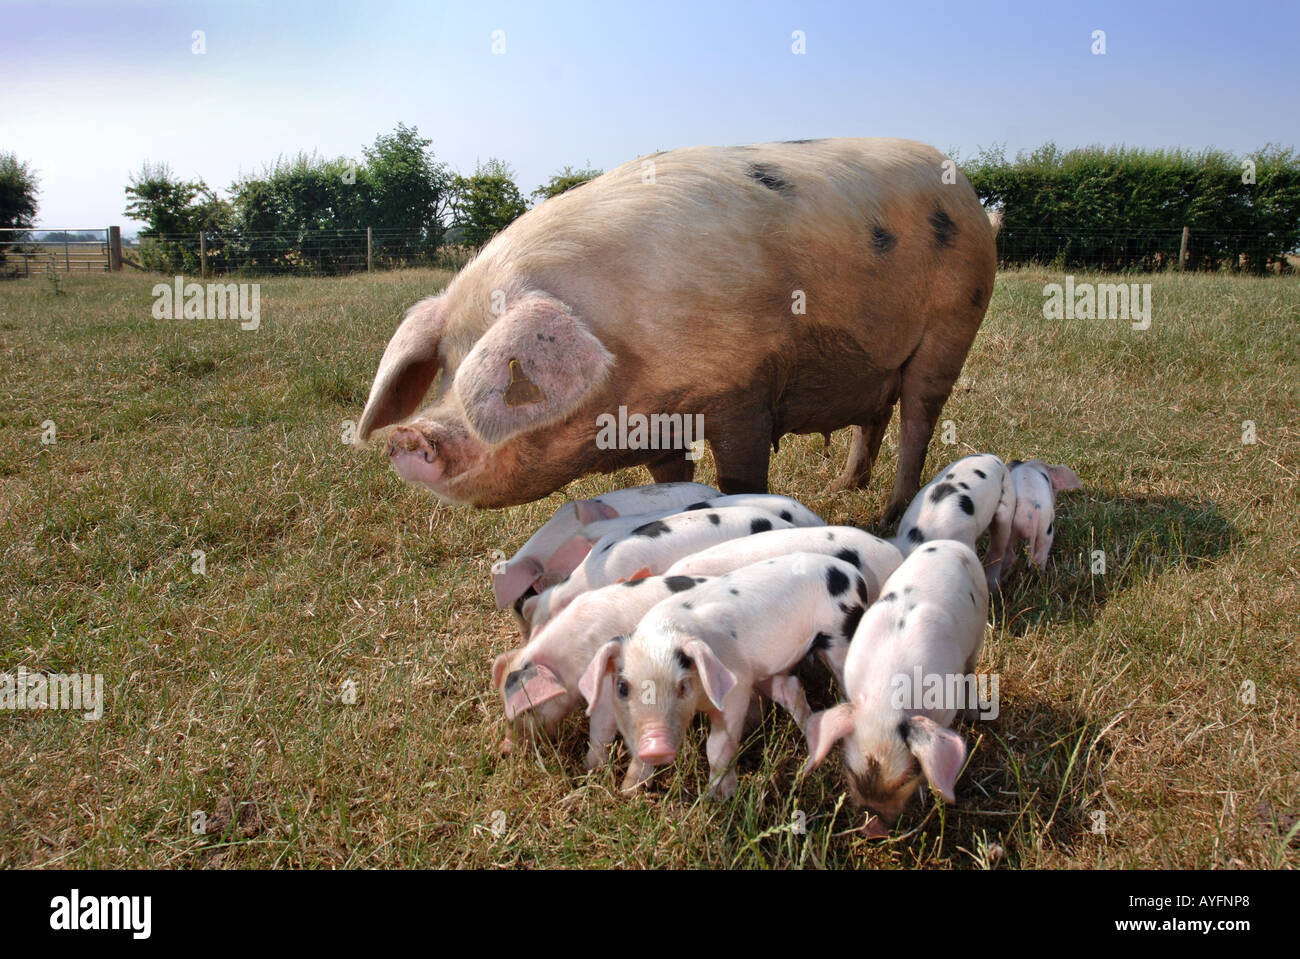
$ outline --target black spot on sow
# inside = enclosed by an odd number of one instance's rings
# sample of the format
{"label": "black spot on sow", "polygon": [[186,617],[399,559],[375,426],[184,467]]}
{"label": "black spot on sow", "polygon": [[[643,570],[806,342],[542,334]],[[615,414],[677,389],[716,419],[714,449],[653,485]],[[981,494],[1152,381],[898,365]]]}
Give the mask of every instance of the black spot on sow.
{"label": "black spot on sow", "polygon": [[952,245],[956,227],[950,216],[944,210],[936,209],[929,218],[929,222],[933,231],[935,245],[943,249]]}
{"label": "black spot on sow", "polygon": [[792,185],[781,173],[778,168],[770,164],[760,163],[751,163],[746,171],[747,175],[769,189],[778,192],[787,193],[792,192]]}

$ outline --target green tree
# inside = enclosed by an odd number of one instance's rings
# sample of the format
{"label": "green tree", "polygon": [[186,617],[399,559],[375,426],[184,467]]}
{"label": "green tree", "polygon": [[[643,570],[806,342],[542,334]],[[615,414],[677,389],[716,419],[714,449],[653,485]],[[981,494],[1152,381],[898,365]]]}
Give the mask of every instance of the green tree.
{"label": "green tree", "polygon": [[543,185],[532,191],[531,196],[539,202],[554,197],[583,184],[600,175],[604,172],[598,169],[587,169],[575,170],[566,165],[560,172],[552,175],[548,183]]}
{"label": "green tree", "polygon": [[457,177],[454,183],[454,222],[461,230],[466,243],[476,247],[481,246],[527,210],[527,205],[514,179],[514,172],[508,165],[498,159],[491,159],[477,166],[475,173],[469,177]]}
{"label": "green tree", "polygon": [[445,229],[444,218],[450,207],[453,179],[445,164],[436,161],[430,148],[432,141],[419,136],[418,129],[400,123],[392,133],[377,136],[373,146],[364,149],[366,182],[369,186],[367,224],[379,231],[420,230],[429,248],[440,245]]}
{"label": "green tree", "polygon": [[[16,229],[27,229],[33,225],[38,207],[38,178],[26,162],[20,162],[14,153],[0,151],[0,227]],[[0,234],[0,263],[4,258],[4,251],[14,239],[21,239],[21,235]]]}
{"label": "green tree", "polygon": [[186,181],[176,177],[166,163],[154,164],[146,160],[138,173],[132,174],[125,190],[128,202],[125,214],[128,218],[146,223],[139,235],[146,237],[163,235],[196,233],[201,229],[218,229],[227,225],[231,214],[230,204],[220,199],[202,180]]}

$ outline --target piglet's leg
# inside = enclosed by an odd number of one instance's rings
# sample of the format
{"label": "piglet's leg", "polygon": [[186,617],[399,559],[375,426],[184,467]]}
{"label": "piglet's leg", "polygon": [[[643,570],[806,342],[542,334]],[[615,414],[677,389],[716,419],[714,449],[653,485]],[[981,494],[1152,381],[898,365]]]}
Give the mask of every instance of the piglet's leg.
{"label": "piglet's leg", "polygon": [[630,763],[626,774],[620,787],[620,791],[625,794],[635,793],[647,782],[653,773],[655,768],[634,757]]}
{"label": "piglet's leg", "polygon": [[770,678],[756,685],[757,689],[770,697],[788,711],[795,720],[802,732],[806,733],[807,722],[812,714],[803,689],[797,677],[788,674]]}
{"label": "piglet's leg", "polygon": [[706,745],[706,749],[710,770],[709,793],[714,799],[726,799],[734,796],[737,786],[737,775],[732,765],[743,731],[744,721],[753,690],[738,684],[727,695],[725,712],[712,712],[710,732]]}

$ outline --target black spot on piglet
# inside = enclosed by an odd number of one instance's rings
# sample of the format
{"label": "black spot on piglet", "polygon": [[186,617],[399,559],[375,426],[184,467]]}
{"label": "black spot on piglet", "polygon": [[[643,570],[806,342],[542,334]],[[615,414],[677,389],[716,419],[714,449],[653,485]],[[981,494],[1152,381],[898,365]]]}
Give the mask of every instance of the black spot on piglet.
{"label": "black spot on piglet", "polygon": [[708,516],[709,521],[715,526],[720,524],[720,516],[716,513],[709,513]]}
{"label": "black spot on piglet", "polygon": [[833,567],[827,569],[827,588],[831,596],[839,596],[848,590],[849,586],[849,578],[840,570]]}
{"label": "black spot on piglet", "polygon": [[962,511],[968,515],[973,515],[975,511],[975,506],[971,497],[966,494],[962,494],[959,500],[959,504]]}
{"label": "black spot on piglet", "polygon": [[662,521],[657,520],[650,523],[645,524],[633,530],[633,535],[651,538],[656,538],[670,532],[671,528]]}
{"label": "black spot on piglet", "polygon": [[907,532],[907,539],[911,542],[919,544],[925,540],[925,537],[919,527],[915,527]]}
{"label": "black spot on piglet", "polygon": [[956,488],[953,484],[946,482],[942,482],[934,487],[930,496],[931,501],[937,503],[941,501],[946,497],[956,492]]}
{"label": "black spot on piglet", "polygon": [[861,563],[860,557],[857,551],[849,548],[843,548],[835,554],[836,558],[851,564],[856,567],[860,567]]}
{"label": "black spot on piglet", "polygon": [[841,632],[845,639],[851,641],[864,612],[865,607],[858,605],[853,605],[846,614],[841,626]]}
{"label": "black spot on piglet", "polygon": [[772,524],[770,520],[764,519],[757,519],[752,521],[751,526],[751,533],[757,533],[770,530],[772,529]]}
{"label": "black spot on piglet", "polygon": [[668,576],[663,583],[669,588],[671,592],[675,593],[690,589],[695,586],[695,580],[691,577],[683,575]]}

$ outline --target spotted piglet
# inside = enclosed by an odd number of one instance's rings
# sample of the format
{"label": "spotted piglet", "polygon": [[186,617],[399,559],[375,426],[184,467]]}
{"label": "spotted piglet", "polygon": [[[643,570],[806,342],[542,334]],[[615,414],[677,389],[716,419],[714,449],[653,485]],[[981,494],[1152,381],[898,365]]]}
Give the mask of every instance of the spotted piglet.
{"label": "spotted piglet", "polygon": [[647,485],[617,490],[592,499],[565,504],[511,558],[493,569],[493,587],[497,608],[504,608],[522,597],[541,591],[568,575],[589,552],[590,543],[581,533],[581,527],[595,516],[607,519],[618,516],[635,515],[682,507],[717,494],[713,488],[695,482],[679,482]]}
{"label": "spotted piglet", "polygon": [[594,716],[612,692],[616,723],[633,757],[621,788],[630,792],[647,779],[654,767],[673,762],[692,716],[704,711],[710,719],[707,753],[710,769],[710,791],[719,798],[734,795],[737,778],[731,764],[739,745],[753,691],[759,690],[787,708],[802,730],[811,714],[802,688],[790,671],[809,651],[817,649],[840,679],[847,645],[867,604],[866,583],[853,567],[831,556],[798,553],[750,565],[660,602],[647,613],[630,636],[612,640],[599,649],[579,684]]}
{"label": "spotted piglet", "polygon": [[646,523],[625,534],[620,531],[603,538],[591,547],[591,551],[568,578],[524,603],[522,615],[536,631],[584,592],[630,578],[644,570],[647,575],[660,575],[673,563],[682,557],[721,542],[767,530],[792,528],[792,524],[763,509],[751,507],[729,507],[681,513]]}
{"label": "spotted piglet", "polygon": [[[519,742],[527,742],[539,734],[554,738],[563,719],[583,703],[578,683],[599,647],[611,637],[631,632],[646,611],[669,596],[687,591],[707,581],[703,576],[642,577],[582,594],[523,647],[496,656],[492,669],[493,684],[503,696],[506,721],[512,723]],[[605,696],[600,710],[591,713],[589,744],[586,765],[590,770],[604,761],[615,732],[612,697]],[[510,752],[514,744],[508,737],[503,744],[503,752]]]}
{"label": "spotted piglet", "polygon": [[975,671],[988,612],[988,590],[977,556],[965,543],[947,540],[925,544],[911,554],[885,583],[883,596],[869,608],[857,628],[847,656],[844,679],[849,701],[813,715],[806,728],[811,754],[805,772],[822,762],[837,741],[843,740],[849,791],[856,807],[865,806],[880,818],[868,820],[869,835],[886,835],[922,781],[927,779],[949,803],[954,801],[953,787],[964,763],[966,746],[961,736],[949,729],[959,709],[970,704],[951,701],[934,702],[915,685],[918,678],[938,677],[944,689],[952,688],[950,677],[967,677]]}
{"label": "spotted piglet", "polygon": [[1081,481],[1074,471],[1064,465],[1049,465],[1041,460],[1015,461],[1009,464],[1016,491],[1016,504],[1012,535],[1007,544],[1002,566],[1007,571],[1013,566],[1017,557],[1017,548],[1022,541],[1027,542],[1031,560],[1040,571],[1044,569],[1055,534],[1054,517],[1054,504],[1056,491],[1081,489]]}
{"label": "spotted piglet", "polygon": [[714,496],[683,507],[667,509],[642,516],[620,517],[604,515],[606,511],[598,507],[584,509],[579,515],[587,518],[580,532],[591,544],[609,535],[626,535],[639,525],[680,513],[709,509],[744,507],[751,507],[763,510],[797,527],[825,526],[824,521],[803,504],[789,497],[775,494],[732,494]]}
{"label": "spotted piglet", "polygon": [[869,602],[874,602],[885,579],[901,564],[903,557],[894,544],[854,527],[822,526],[814,528],[800,528],[768,531],[725,542],[685,557],[669,568],[666,575],[722,575],[763,560],[800,552],[817,553],[834,556],[854,566],[865,578],[869,594]]}
{"label": "spotted piglet", "polygon": [[987,582],[992,589],[1000,577],[1016,511],[1016,490],[1008,467],[996,456],[989,454],[975,454],[963,458],[950,465],[916,495],[902,518],[894,542],[906,557],[924,542],[947,539],[960,541],[974,549],[978,539],[987,530],[990,536],[984,560]]}

